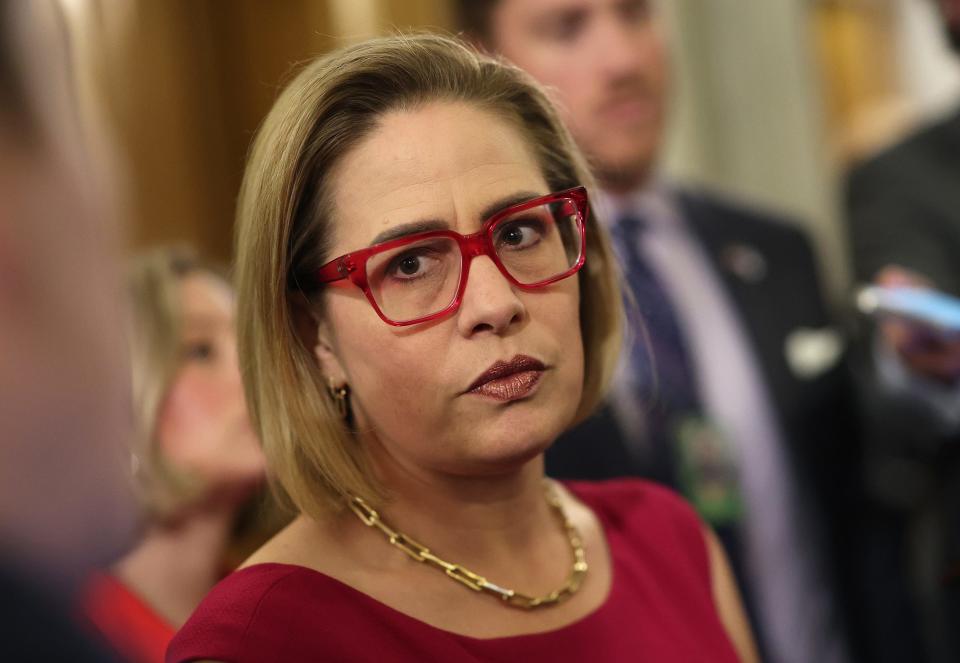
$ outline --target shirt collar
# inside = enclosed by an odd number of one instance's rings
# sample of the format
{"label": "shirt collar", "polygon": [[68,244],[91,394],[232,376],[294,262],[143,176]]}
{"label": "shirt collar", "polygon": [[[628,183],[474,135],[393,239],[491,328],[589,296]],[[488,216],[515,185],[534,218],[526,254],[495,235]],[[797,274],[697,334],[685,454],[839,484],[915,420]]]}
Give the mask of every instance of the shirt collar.
{"label": "shirt collar", "polygon": [[669,183],[661,177],[656,177],[645,186],[624,194],[614,194],[601,189],[597,189],[594,205],[601,224],[608,228],[617,222],[622,217],[631,215],[642,217],[651,229],[672,227],[676,225],[677,212]]}

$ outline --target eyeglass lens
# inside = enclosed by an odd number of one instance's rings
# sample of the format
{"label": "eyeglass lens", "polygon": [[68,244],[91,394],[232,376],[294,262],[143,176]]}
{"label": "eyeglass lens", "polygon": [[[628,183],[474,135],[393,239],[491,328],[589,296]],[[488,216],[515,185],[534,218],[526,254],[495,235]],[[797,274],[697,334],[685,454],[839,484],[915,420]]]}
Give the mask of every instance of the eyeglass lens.
{"label": "eyeglass lens", "polygon": [[[419,240],[373,255],[367,262],[367,281],[378,306],[385,316],[396,323],[430,316],[447,308],[455,298],[460,285],[462,258],[459,242],[449,237],[432,237]],[[522,285],[533,285],[547,281],[568,271],[579,259],[581,247],[581,234],[577,221],[576,207],[571,201],[560,200],[517,212],[500,220],[493,229],[491,241],[498,259],[506,271]]]}

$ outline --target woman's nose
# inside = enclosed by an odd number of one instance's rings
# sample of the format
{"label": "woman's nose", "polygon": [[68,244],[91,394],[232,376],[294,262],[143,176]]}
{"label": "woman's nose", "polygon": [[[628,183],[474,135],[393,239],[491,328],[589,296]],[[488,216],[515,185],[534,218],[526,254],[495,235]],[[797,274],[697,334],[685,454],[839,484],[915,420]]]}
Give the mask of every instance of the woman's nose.
{"label": "woman's nose", "polygon": [[512,325],[522,320],[526,314],[526,309],[515,287],[506,278],[488,256],[479,256],[470,263],[466,286],[458,313],[458,326],[462,334],[469,336],[487,331],[499,334],[504,332]]}

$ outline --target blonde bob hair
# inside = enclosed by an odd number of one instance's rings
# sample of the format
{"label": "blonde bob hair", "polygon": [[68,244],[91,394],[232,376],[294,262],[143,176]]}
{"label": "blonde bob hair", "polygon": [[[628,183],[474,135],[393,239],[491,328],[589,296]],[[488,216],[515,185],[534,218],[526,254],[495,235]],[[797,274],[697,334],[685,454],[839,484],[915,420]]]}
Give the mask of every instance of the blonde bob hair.
{"label": "blonde bob hair", "polygon": [[[403,35],[377,39],[328,54],[308,64],[282,92],[255,137],[240,193],[236,245],[239,351],[250,413],[263,445],[274,486],[292,507],[317,517],[352,493],[382,504],[386,492],[372,474],[368,460],[340,414],[313,352],[314,339],[298,334],[298,312],[307,296],[314,316],[323,316],[318,295],[306,284],[328,259],[332,234],[331,175],[341,159],[376,128],[386,112],[415,109],[432,101],[470,103],[516,126],[530,143],[551,191],[592,183],[586,165],[543,90],[519,69],[477,53],[456,39],[434,35]],[[606,390],[621,343],[622,311],[619,281],[608,240],[591,212],[588,222],[586,266],[579,272],[581,328],[585,360],[583,393],[574,422],[580,422],[594,410]]]}

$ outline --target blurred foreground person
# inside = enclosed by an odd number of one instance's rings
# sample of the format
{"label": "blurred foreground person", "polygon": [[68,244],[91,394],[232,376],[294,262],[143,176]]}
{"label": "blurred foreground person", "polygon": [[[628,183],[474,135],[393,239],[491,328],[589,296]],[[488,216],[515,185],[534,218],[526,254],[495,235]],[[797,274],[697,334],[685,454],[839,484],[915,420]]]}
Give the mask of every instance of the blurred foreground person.
{"label": "blurred foreground person", "polygon": [[97,628],[125,659],[135,663],[160,663],[170,639],[213,585],[227,572],[224,558],[238,515],[263,479],[264,459],[249,421],[237,359],[233,292],[227,281],[184,249],[160,248],[141,255],[134,261],[129,279],[134,404],[137,428],[133,453],[135,472],[148,522],[143,539],[106,574],[98,576],[87,590],[86,613]]}
{"label": "blurred foreground person", "polygon": [[[912,608],[920,614],[929,661],[960,661],[960,333],[898,316],[880,318],[872,333],[866,390],[869,395],[870,421],[876,442],[869,450],[868,481],[871,496],[888,510],[886,536],[895,542],[893,553],[908,579]],[[848,206],[855,273],[860,282],[892,287],[930,288],[960,299],[960,107],[852,170],[848,188]],[[937,0],[948,39],[956,54],[960,49],[960,0]],[[878,629],[914,617],[891,610],[890,604],[871,603]],[[875,660],[901,660],[908,652],[892,653],[888,647]],[[923,652],[910,655],[921,661]]]}
{"label": "blurred foreground person", "polygon": [[68,616],[74,590],[92,567],[115,558],[132,537],[135,512],[124,445],[129,438],[129,380],[123,345],[114,237],[99,175],[85,150],[63,58],[63,42],[52,3],[0,1],[0,388],[0,661],[98,661],[107,659],[84,640]]}
{"label": "blurred foreground person", "polygon": [[258,133],[246,171],[239,206],[237,253],[240,349],[248,398],[272,476],[299,510],[299,517],[212,591],[170,645],[168,663],[205,659],[224,661],[624,661],[756,661],[754,646],[722,548],[690,508],[672,492],[641,480],[561,484],[544,477],[543,453],[563,430],[588,415],[601,399],[621,342],[620,290],[606,237],[589,204],[585,164],[542,91],[524,74],[443,37],[417,36],[374,40],[321,58],[307,66],[280,96]]}
{"label": "blurred foreground person", "polygon": [[794,222],[671,183],[657,171],[669,111],[670,45],[658,2],[650,0],[460,0],[461,27],[479,46],[523,68],[554,93],[566,123],[593,166],[603,191],[597,197],[641,312],[606,409],[560,439],[546,454],[548,474],[568,478],[649,477],[679,489],[719,534],[733,562],[765,660],[784,663],[837,662],[848,660],[846,627],[848,563],[844,559],[858,486],[854,401],[843,359],[843,336],[828,316],[810,240]]}

